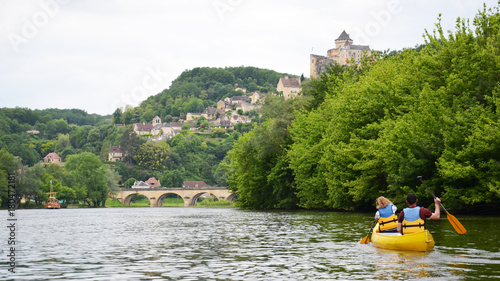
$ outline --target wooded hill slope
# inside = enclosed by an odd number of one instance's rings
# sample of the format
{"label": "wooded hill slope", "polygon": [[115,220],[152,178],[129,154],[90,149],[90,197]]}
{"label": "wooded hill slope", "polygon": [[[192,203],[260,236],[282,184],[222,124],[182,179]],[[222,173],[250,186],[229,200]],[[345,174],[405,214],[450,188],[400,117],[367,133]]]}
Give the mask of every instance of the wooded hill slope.
{"label": "wooded hill slope", "polygon": [[248,93],[257,91],[263,93],[275,92],[279,79],[287,75],[291,77],[297,77],[297,76],[284,73],[279,73],[272,70],[240,66],[242,67],[231,67],[221,68],[201,67],[184,71],[178,78],[173,81],[171,86],[160,93],[149,97],[136,108],[116,109],[114,116],[125,124],[130,124],[136,122],[150,122],[155,116],[159,116],[163,120],[170,120],[176,117],[184,117],[188,112],[195,113],[201,113],[209,106],[216,107],[216,103],[224,98],[245,94],[241,91],[235,89],[240,88],[245,88]]}
{"label": "wooded hill slope", "polygon": [[[115,191],[119,183],[129,187],[135,181],[144,181],[153,176],[160,180],[164,187],[180,187],[185,180],[201,180],[212,186],[226,186],[224,171],[219,165],[240,135],[251,128],[252,124],[236,127],[234,131],[218,130],[217,133],[200,134],[184,131],[173,138],[156,143],[149,142],[132,131],[132,124],[138,122],[151,122],[154,116],[161,116],[164,122],[169,122],[168,118],[179,117],[188,112],[201,112],[209,105],[214,106],[217,100],[245,93],[234,90],[239,87],[265,92],[274,91],[279,78],[286,75],[269,70],[252,67],[235,67],[231,68],[197,68],[185,71],[173,82],[172,87],[150,98],[139,106],[134,108],[130,107],[123,112],[120,108],[111,116],[100,116],[77,109],[56,109],[34,110],[26,108],[0,108],[0,199],[3,207],[7,205],[7,174],[16,174],[16,199],[29,198],[40,204],[46,199],[50,180],[54,181],[54,190],[62,200],[93,202],[93,206],[99,206],[110,191]],[[125,161],[105,165],[111,146],[119,146],[129,154]],[[67,166],[41,164],[40,161],[51,152],[56,152]],[[99,175],[99,180],[87,183],[81,176],[85,173]],[[93,163],[86,168],[79,165],[83,163]],[[115,126],[115,124],[124,124],[127,126]],[[255,122],[260,123],[258,117]]]}

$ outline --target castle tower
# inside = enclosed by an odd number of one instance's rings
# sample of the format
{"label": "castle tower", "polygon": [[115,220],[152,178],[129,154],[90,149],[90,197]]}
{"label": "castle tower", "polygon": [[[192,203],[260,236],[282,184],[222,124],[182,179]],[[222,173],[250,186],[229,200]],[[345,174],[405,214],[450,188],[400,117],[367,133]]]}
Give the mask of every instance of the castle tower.
{"label": "castle tower", "polygon": [[345,29],[335,41],[336,47],[338,49],[343,46],[350,45],[352,45],[353,41],[346,32]]}

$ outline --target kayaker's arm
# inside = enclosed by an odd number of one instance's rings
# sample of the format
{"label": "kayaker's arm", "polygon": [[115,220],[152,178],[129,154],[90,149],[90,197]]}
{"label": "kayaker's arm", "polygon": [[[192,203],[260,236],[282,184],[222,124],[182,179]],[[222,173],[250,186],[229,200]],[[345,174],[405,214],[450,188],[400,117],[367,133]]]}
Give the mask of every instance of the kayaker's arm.
{"label": "kayaker's arm", "polygon": [[438,220],[440,217],[440,205],[441,201],[440,199],[436,197],[434,200],[435,206],[435,210],[429,218],[434,220]]}

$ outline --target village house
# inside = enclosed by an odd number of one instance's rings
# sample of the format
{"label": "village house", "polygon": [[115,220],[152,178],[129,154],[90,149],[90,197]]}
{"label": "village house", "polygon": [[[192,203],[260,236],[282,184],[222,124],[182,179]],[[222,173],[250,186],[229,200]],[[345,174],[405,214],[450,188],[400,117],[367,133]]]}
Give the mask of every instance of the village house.
{"label": "village house", "polygon": [[228,103],[230,106],[239,102],[242,101],[248,102],[249,97],[247,96],[234,96],[232,97],[228,97],[223,100]]}
{"label": "village house", "polygon": [[283,77],[285,78],[280,78],[280,79],[277,86],[277,92],[282,92],[285,100],[295,97],[300,93],[301,89],[301,83],[300,78],[290,78],[287,76]]}
{"label": "village house", "polygon": [[217,110],[216,108],[212,107],[207,107],[203,113],[201,114],[208,120],[214,119],[216,118]]}
{"label": "village house", "polygon": [[249,96],[249,100],[251,104],[261,104],[263,102],[264,94],[262,93],[257,92],[254,92]]}
{"label": "village house", "polygon": [[144,135],[151,134],[151,130],[153,129],[153,124],[151,123],[146,123],[142,122],[144,123],[134,123],[133,128],[134,132],[138,135]]}
{"label": "village house", "polygon": [[202,115],[202,113],[187,113],[186,116],[186,121],[190,121],[195,120],[201,117]]}
{"label": "village house", "polygon": [[331,49],[327,51],[327,56],[323,56],[311,54],[310,57],[310,78],[316,78],[323,72],[324,72],[329,65],[336,63],[340,65],[345,65],[352,61],[359,63],[361,58],[365,55],[371,55],[371,51],[368,45],[353,45],[353,40],[349,36],[344,30],[340,35],[335,41],[335,48]]}
{"label": "village house", "polygon": [[183,184],[182,188],[199,188],[210,187],[203,181],[184,181]]}
{"label": "village house", "polygon": [[231,116],[230,121],[232,124],[245,123],[250,123],[251,121],[248,117],[244,115],[240,115],[236,114]]}
{"label": "village house", "polygon": [[218,109],[220,113],[222,111],[223,113],[227,111],[231,110],[231,105],[228,101],[222,100],[220,100],[217,104],[217,111]]}
{"label": "village house", "polygon": [[29,134],[38,134],[41,132],[33,127],[29,130],[25,132]]}
{"label": "village house", "polygon": [[135,181],[133,185],[132,184],[131,188],[150,188],[149,184],[148,184],[143,181]]}
{"label": "village house", "polygon": [[150,177],[145,183],[149,185],[149,187],[153,188],[157,188],[162,186],[161,185],[159,181],[160,180],[158,180],[154,177]]}
{"label": "village house", "polygon": [[241,101],[237,103],[236,107],[236,111],[240,110],[240,108],[243,112],[247,112],[253,110],[258,109],[258,107],[249,103],[244,101]]}
{"label": "village house", "polygon": [[213,120],[213,123],[212,123],[214,127],[222,127],[222,128],[231,130],[235,128],[231,122],[231,118],[229,116],[225,115],[221,115],[217,120]]}
{"label": "village house", "polygon": [[114,162],[118,160],[123,160],[123,158],[124,156],[120,146],[111,146],[110,151],[108,155],[108,160]]}
{"label": "village house", "polygon": [[62,163],[62,158],[57,154],[53,152],[50,152],[52,153],[48,153],[43,159],[43,162],[46,163]]}
{"label": "village house", "polygon": [[172,138],[179,133],[180,133],[183,123],[181,122],[162,123],[160,117],[154,116],[152,123],[134,123],[134,131],[139,135],[153,135],[150,139],[155,141],[162,140],[169,138]]}

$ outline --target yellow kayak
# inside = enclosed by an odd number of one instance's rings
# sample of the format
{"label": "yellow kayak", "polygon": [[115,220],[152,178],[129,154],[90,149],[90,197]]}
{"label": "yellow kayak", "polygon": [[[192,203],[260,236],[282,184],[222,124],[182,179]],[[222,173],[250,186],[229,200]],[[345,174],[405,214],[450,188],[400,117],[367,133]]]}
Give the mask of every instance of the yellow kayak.
{"label": "yellow kayak", "polygon": [[[398,233],[378,233],[374,231],[372,232],[371,241],[374,246],[380,248],[395,250],[418,251],[428,251],[434,248],[435,243],[431,233],[427,230],[421,232],[409,234],[402,235]],[[378,222],[374,229],[378,229]]]}

